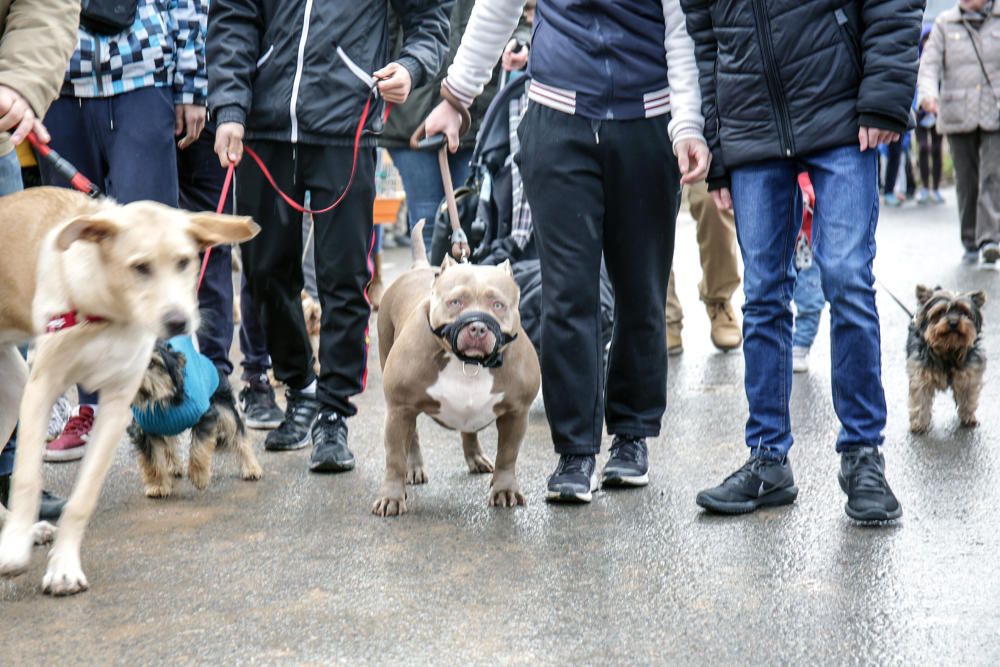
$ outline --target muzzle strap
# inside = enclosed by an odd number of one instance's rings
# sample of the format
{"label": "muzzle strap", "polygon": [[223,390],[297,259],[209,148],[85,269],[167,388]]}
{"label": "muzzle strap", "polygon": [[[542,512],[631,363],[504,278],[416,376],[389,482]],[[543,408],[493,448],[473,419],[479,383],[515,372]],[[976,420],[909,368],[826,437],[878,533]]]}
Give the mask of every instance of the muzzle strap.
{"label": "muzzle strap", "polygon": [[[431,332],[436,336],[446,341],[451,349],[452,353],[463,363],[476,365],[488,368],[500,368],[503,363],[503,350],[518,337],[516,333],[512,335],[504,333],[496,319],[488,313],[480,311],[470,311],[463,314],[451,323],[435,328],[431,327]],[[458,339],[463,329],[474,323],[482,323],[494,336],[495,342],[494,347],[488,356],[481,358],[468,356],[458,349]]]}

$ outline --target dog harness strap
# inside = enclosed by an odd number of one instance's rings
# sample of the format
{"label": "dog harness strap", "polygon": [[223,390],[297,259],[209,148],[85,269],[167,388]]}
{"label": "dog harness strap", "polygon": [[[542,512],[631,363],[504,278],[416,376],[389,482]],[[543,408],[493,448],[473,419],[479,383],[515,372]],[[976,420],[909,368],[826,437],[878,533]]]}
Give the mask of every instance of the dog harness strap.
{"label": "dog harness strap", "polygon": [[55,316],[50,319],[46,326],[46,333],[54,333],[77,326],[79,324],[99,323],[108,322],[104,317],[88,315],[81,318],[77,310],[74,309]]}
{"label": "dog harness strap", "polygon": [[[476,365],[488,368],[500,368],[503,363],[503,349],[517,338],[517,334],[510,335],[503,332],[498,322],[490,314],[480,311],[471,311],[463,314],[449,324],[434,328],[428,323],[432,333],[439,338],[447,341],[454,355],[465,364]],[[458,349],[458,337],[463,329],[476,322],[484,324],[494,336],[495,340],[494,348],[488,356],[482,358],[472,357],[465,354]]]}

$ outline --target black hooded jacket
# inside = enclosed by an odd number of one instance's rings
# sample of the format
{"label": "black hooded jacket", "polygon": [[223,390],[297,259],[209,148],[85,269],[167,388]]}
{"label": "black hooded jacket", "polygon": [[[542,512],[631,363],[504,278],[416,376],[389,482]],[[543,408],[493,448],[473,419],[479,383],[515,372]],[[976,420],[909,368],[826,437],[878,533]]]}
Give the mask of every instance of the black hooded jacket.
{"label": "black hooded jacket", "polygon": [[916,80],[923,0],[681,0],[689,31],[695,43],[706,124],[705,135],[714,156],[708,180],[712,189],[728,185],[728,169],[754,161],[793,157],[857,142],[860,125],[901,132],[908,127]]}
{"label": "black hooded jacket", "polygon": [[[451,0],[211,0],[207,46],[209,107],[216,123],[237,122],[246,125],[248,138],[319,144],[343,145],[352,143],[356,127],[369,93],[365,84],[351,72],[335,51],[338,44],[357,65],[370,74],[389,63],[389,1],[399,18],[403,32],[403,48],[396,60],[410,72],[413,90],[437,73],[447,52]],[[367,130],[374,132],[382,131],[381,98],[368,117]]]}

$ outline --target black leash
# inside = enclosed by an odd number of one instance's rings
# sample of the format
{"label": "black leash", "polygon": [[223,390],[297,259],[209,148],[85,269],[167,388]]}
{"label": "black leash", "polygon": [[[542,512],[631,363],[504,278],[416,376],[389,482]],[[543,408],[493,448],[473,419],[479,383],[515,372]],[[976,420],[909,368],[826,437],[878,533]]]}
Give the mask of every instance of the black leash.
{"label": "black leash", "polygon": [[881,288],[894,300],[910,319],[913,319],[914,315],[894,293],[880,280],[876,277],[876,281]]}

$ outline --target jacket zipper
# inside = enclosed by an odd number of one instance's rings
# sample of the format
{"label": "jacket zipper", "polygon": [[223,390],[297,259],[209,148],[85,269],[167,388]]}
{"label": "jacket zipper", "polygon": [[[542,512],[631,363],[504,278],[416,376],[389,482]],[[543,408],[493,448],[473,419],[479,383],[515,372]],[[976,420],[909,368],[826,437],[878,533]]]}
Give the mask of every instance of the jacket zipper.
{"label": "jacket zipper", "polygon": [[290,114],[291,134],[290,139],[293,144],[298,142],[298,124],[296,112],[298,95],[304,63],[305,50],[308,36],[308,31],[313,0],[306,0],[302,27],[297,55],[296,69],[293,81],[290,104]]}
{"label": "jacket zipper", "polygon": [[838,25],[842,39],[846,46],[853,66],[858,75],[862,76],[862,69],[858,54],[854,36],[847,16],[842,8],[835,10],[835,19]]}
{"label": "jacket zipper", "polygon": [[795,153],[791,135],[791,124],[786,103],[776,65],[770,31],[763,0],[753,0],[753,6],[757,33],[759,37],[763,54],[765,74],[769,95],[776,114],[781,149],[786,157],[791,157]]}

